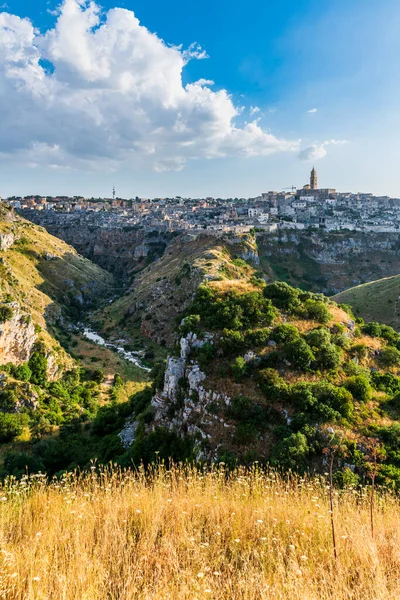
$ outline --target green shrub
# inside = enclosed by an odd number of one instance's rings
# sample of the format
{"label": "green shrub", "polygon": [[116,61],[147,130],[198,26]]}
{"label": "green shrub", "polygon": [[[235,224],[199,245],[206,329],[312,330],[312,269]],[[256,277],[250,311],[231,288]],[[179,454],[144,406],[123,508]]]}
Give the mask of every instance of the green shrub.
{"label": "green shrub", "polygon": [[393,394],[400,391],[400,378],[390,373],[385,373],[373,372],[371,375],[372,382],[375,388],[378,390],[386,392]]}
{"label": "green shrub", "polygon": [[129,451],[122,456],[118,461],[123,466],[139,465],[143,464],[147,466],[152,463],[164,461],[169,464],[171,460],[176,463],[193,459],[193,441],[188,437],[182,438],[173,432],[163,428],[157,428],[148,435],[138,437],[133,444]]}
{"label": "green shrub", "polygon": [[191,332],[195,333],[199,333],[199,327],[201,319],[200,315],[196,314],[192,314],[184,318],[182,323],[180,327],[180,331],[181,335],[185,336]]}
{"label": "green shrub", "polygon": [[105,377],[104,371],[101,369],[96,369],[93,373],[92,378],[96,383],[100,384],[104,381]]}
{"label": "green shrub", "polygon": [[240,356],[235,359],[235,360],[231,365],[231,369],[234,376],[237,381],[239,381],[245,376],[247,369],[247,364],[244,358]]}
{"label": "green shrub", "polygon": [[28,421],[26,415],[5,413],[0,413],[0,443],[5,443],[13,441],[16,438],[22,433],[24,426],[26,426]]}
{"label": "green shrub", "polygon": [[11,307],[6,305],[2,305],[4,306],[0,306],[0,323],[6,322],[12,319],[14,314],[14,313]]}
{"label": "green shrub", "polygon": [[271,339],[278,343],[282,343],[285,344],[297,340],[300,336],[299,330],[296,326],[289,324],[281,324],[274,328],[271,333]]}
{"label": "green shrub", "polygon": [[27,473],[31,474],[46,470],[45,469],[43,463],[40,458],[24,453],[11,452],[13,453],[7,453],[4,459],[4,465],[7,475],[12,475],[18,478]]}
{"label": "green shrub", "polygon": [[299,290],[296,289],[284,282],[274,282],[266,285],[263,291],[264,297],[272,301],[272,304],[277,308],[291,312],[294,312],[296,308],[300,305]]}
{"label": "green shrub", "polygon": [[17,401],[17,395],[15,390],[11,389],[0,389],[0,410],[6,412],[13,412],[15,409]]}
{"label": "green shrub", "polygon": [[244,337],[244,347],[246,348],[257,347],[261,347],[266,346],[270,338],[271,332],[269,328],[261,328],[263,329],[251,330],[247,331]]}
{"label": "green shrub", "polygon": [[287,469],[299,470],[302,473],[307,467],[307,460],[310,449],[305,435],[299,432],[292,434],[288,437],[278,442],[274,448],[272,456],[272,463]]}
{"label": "green shrub", "polygon": [[343,355],[342,351],[336,345],[329,343],[325,343],[317,350],[316,354],[316,358],[318,366],[322,369],[328,369],[326,370],[336,369],[340,365],[342,361]]}
{"label": "green shrub", "polygon": [[29,360],[28,365],[30,369],[32,374],[30,380],[33,383],[45,387],[47,383],[47,378],[48,362],[46,352],[46,348],[45,344],[41,340],[35,344],[33,348],[33,352]]}
{"label": "green shrub", "polygon": [[382,349],[379,358],[382,365],[387,367],[394,366],[398,366],[400,363],[400,351],[396,347],[392,346],[387,346]]}
{"label": "green shrub", "polygon": [[307,318],[318,322],[322,324],[328,323],[332,319],[332,315],[324,302],[311,299],[307,299],[297,312],[304,318]]}
{"label": "green shrub", "polygon": [[17,366],[14,367],[12,373],[15,378],[15,379],[26,382],[30,381],[32,376],[32,372],[28,364],[24,362],[24,364]]}
{"label": "green shrub", "polygon": [[305,338],[308,344],[313,348],[319,348],[324,345],[329,344],[331,340],[331,336],[330,332],[327,328],[323,327],[318,327],[308,332]]}
{"label": "green shrub", "polygon": [[360,375],[358,376],[349,377],[344,384],[347,390],[348,389],[355,399],[362,402],[366,402],[371,399],[372,395],[372,388],[369,381],[366,377]]}
{"label": "green shrub", "polygon": [[292,363],[295,368],[302,370],[306,370],[310,368],[312,364],[315,360],[315,357],[310,347],[304,339],[300,338],[296,340],[285,345],[284,349],[284,353],[287,359]]}
{"label": "green shrub", "polygon": [[219,344],[221,348],[223,348],[224,352],[228,354],[235,354],[245,349],[245,338],[243,333],[239,331],[224,329],[222,337]]}

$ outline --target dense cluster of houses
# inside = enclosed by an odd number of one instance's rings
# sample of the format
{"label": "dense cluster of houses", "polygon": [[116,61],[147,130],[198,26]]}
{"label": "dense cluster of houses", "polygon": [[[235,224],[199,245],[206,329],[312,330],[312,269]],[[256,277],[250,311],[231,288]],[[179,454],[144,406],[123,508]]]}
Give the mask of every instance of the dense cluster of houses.
{"label": "dense cluster of houses", "polygon": [[23,214],[28,214],[31,210],[70,215],[71,220],[93,220],[96,212],[96,222],[105,226],[137,226],[164,231],[198,230],[246,232],[253,228],[272,232],[278,229],[298,229],[317,228],[329,231],[347,230],[358,231],[393,232],[400,231],[400,199],[383,196],[379,197],[366,193],[340,193],[331,188],[318,188],[316,170],[312,169],[310,183],[296,190],[278,192],[270,191],[253,198],[183,198],[179,197],[149,199],[145,198],[123,199],[116,198],[48,197],[44,198],[37,196],[21,198],[8,198],[7,202]]}

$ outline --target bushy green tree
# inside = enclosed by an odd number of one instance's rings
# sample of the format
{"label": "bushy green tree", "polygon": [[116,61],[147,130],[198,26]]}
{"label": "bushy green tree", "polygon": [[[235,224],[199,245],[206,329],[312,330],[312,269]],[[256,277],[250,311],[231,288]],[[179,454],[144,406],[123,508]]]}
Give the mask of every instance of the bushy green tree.
{"label": "bushy green tree", "polygon": [[318,322],[322,324],[328,323],[332,318],[332,316],[328,308],[324,302],[311,299],[307,299],[299,310],[299,314],[304,317]]}
{"label": "bushy green tree", "polygon": [[310,347],[304,339],[300,338],[296,340],[285,345],[284,349],[284,353],[287,359],[292,363],[295,368],[302,370],[306,370],[310,368],[312,364],[315,360],[315,356]]}
{"label": "bushy green tree", "polygon": [[273,451],[273,455],[272,462],[287,469],[298,470],[302,472],[307,468],[307,460],[310,449],[305,434],[298,432],[290,435],[277,443]]}
{"label": "bushy green tree", "polygon": [[285,282],[274,282],[266,285],[263,291],[264,297],[270,299],[275,307],[291,312],[294,312],[296,308],[300,305],[299,292],[300,291],[292,287]]}
{"label": "bushy green tree", "polygon": [[185,336],[191,332],[195,333],[199,333],[199,328],[201,320],[200,315],[196,314],[191,314],[184,318],[182,323],[180,327],[180,331],[181,335]]}
{"label": "bushy green tree", "polygon": [[329,344],[331,340],[331,335],[329,329],[322,327],[318,327],[308,332],[305,338],[308,344],[312,347],[319,348],[324,345]]}
{"label": "bushy green tree", "polygon": [[318,366],[322,369],[335,369],[342,363],[343,354],[340,348],[333,344],[329,343],[324,343],[319,348],[316,353],[316,358]]}
{"label": "bushy green tree", "polygon": [[279,325],[272,330],[271,335],[271,339],[278,343],[282,343],[285,344],[297,340],[300,336],[298,328],[292,324],[288,324],[284,323],[284,324]]}
{"label": "bushy green tree", "polygon": [[17,395],[15,389],[0,389],[0,410],[6,412],[13,412],[15,409],[17,401]]}
{"label": "bushy green tree", "polygon": [[47,359],[45,346],[41,341],[35,344],[33,351],[29,360],[28,365],[30,369],[32,374],[30,379],[32,383],[42,386],[46,386],[47,382],[48,359]]}
{"label": "bushy green tree", "polygon": [[25,363],[18,366],[15,366],[12,373],[15,378],[15,379],[26,382],[30,380],[32,376],[32,372],[28,364],[26,363]]}
{"label": "bushy green tree", "polygon": [[398,366],[400,363],[400,351],[396,347],[392,346],[387,346],[381,350],[380,357],[380,361],[383,365],[387,367],[394,366]]}
{"label": "bushy green tree", "polygon": [[4,443],[13,441],[16,438],[22,433],[24,427],[27,423],[27,419],[26,415],[5,413],[0,413],[0,443]]}
{"label": "bushy green tree", "polygon": [[358,376],[349,377],[345,382],[345,386],[351,393],[354,398],[362,402],[366,402],[371,399],[372,395],[372,388],[369,381],[365,376],[360,375]]}

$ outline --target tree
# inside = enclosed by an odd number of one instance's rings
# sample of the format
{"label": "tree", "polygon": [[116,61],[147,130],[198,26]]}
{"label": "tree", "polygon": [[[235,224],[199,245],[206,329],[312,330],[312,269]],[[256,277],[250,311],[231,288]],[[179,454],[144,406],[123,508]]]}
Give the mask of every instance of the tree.
{"label": "tree", "polygon": [[306,370],[310,368],[311,365],[315,359],[315,357],[310,347],[304,339],[300,338],[296,340],[285,345],[284,351],[286,356],[288,360],[295,364],[294,366],[302,370]]}
{"label": "tree", "polygon": [[372,388],[367,378],[361,375],[350,377],[345,381],[345,386],[351,393],[355,399],[362,402],[366,402],[371,399],[372,393]]}
{"label": "tree", "polygon": [[392,346],[388,346],[381,350],[380,360],[383,365],[388,367],[392,366],[396,366],[400,364],[400,351],[396,347]]}
{"label": "tree", "polygon": [[19,414],[0,413],[0,443],[6,443],[12,441],[22,433],[25,423],[24,416]]}
{"label": "tree", "polygon": [[42,386],[45,386],[47,382],[47,377],[48,361],[46,355],[39,350],[32,353],[30,358],[28,364],[32,374],[30,379],[32,383]]}
{"label": "tree", "polygon": [[317,364],[323,369],[336,369],[340,364],[342,360],[343,355],[341,350],[335,345],[330,343],[322,344],[316,354]]}
{"label": "tree", "polygon": [[313,299],[307,299],[300,310],[300,313],[306,318],[314,320],[322,324],[328,323],[332,318],[332,316],[327,307],[325,303],[321,301],[317,301]]}
{"label": "tree", "polygon": [[299,290],[296,289],[284,282],[275,282],[266,285],[263,291],[264,297],[270,299],[273,305],[279,309],[285,310],[292,312],[300,305]]}
{"label": "tree", "polygon": [[295,326],[290,324],[281,324],[274,328],[271,333],[271,339],[278,343],[288,343],[294,341],[300,337],[299,329]]}

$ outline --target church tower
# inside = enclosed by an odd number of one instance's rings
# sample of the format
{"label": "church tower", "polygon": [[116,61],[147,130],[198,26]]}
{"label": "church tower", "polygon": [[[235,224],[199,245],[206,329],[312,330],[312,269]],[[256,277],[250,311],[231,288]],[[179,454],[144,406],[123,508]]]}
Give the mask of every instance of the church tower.
{"label": "church tower", "polygon": [[310,186],[311,190],[315,190],[318,189],[318,182],[317,173],[314,167],[312,168],[310,179]]}

